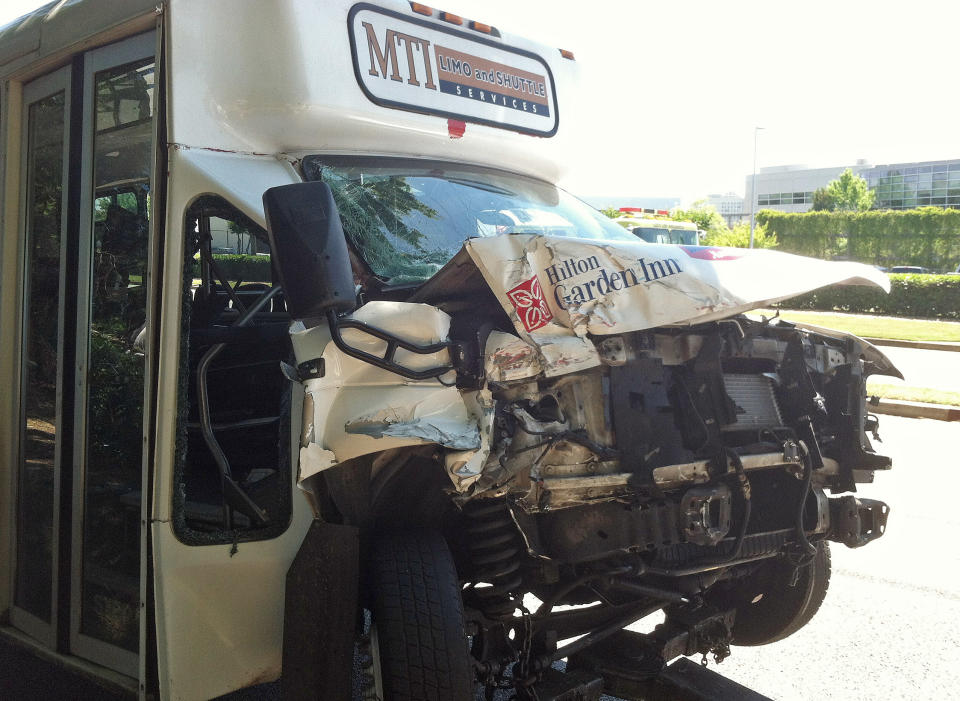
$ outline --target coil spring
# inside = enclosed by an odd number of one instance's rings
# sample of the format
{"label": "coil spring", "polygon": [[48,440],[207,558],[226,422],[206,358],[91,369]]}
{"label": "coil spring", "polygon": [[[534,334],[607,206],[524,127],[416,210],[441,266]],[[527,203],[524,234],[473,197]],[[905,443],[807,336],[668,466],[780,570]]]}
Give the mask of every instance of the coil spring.
{"label": "coil spring", "polygon": [[472,589],[479,607],[489,618],[508,618],[512,616],[516,606],[513,593],[519,591],[522,581],[520,571],[521,561],[519,555],[521,551],[514,523],[503,500],[485,500],[466,504],[464,510],[470,520],[466,528],[469,538],[468,546],[475,571],[475,580],[491,585]]}

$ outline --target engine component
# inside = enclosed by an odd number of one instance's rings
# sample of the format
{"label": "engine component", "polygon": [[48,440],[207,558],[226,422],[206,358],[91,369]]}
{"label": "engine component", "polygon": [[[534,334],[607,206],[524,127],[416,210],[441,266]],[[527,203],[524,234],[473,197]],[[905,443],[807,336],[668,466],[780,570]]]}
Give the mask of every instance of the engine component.
{"label": "engine component", "polygon": [[[571,657],[568,666],[572,669],[596,670],[607,680],[637,683],[656,677],[662,670],[665,664],[677,656],[712,653],[718,662],[729,655],[729,646],[734,619],[734,610],[718,610],[707,607],[692,609],[684,607],[672,610],[669,617],[650,634],[646,635],[624,630],[593,647]],[[633,698],[638,698],[626,690],[630,687],[614,687],[607,690]]]}
{"label": "engine component", "polygon": [[651,501],[640,505],[627,505],[615,502],[607,502],[564,509],[531,515],[520,509],[515,509],[515,515],[531,551],[541,556],[564,562],[584,561],[602,558],[617,552],[644,551],[682,542],[682,522],[679,505],[674,502]]}
{"label": "engine component", "polygon": [[724,484],[714,486],[695,487],[686,491],[681,499],[680,510],[684,520],[683,529],[687,541],[697,545],[711,546],[718,544],[730,530],[732,497],[729,487]]}
{"label": "engine component", "polygon": [[889,513],[889,507],[882,501],[861,498],[857,498],[852,495],[848,495],[830,500],[830,520],[832,527],[828,536],[830,540],[839,541],[852,548],[860,547],[883,535]]}
{"label": "engine component", "polygon": [[610,405],[617,442],[623,456],[624,471],[647,472],[659,466],[691,462],[695,455],[683,446],[683,439],[668,392],[671,386],[670,371],[659,358],[640,358],[610,369]]}
{"label": "engine component", "polygon": [[724,431],[783,426],[783,421],[774,392],[774,380],[769,374],[736,374],[724,373],[723,378],[725,390],[737,408],[735,422],[720,427]]}

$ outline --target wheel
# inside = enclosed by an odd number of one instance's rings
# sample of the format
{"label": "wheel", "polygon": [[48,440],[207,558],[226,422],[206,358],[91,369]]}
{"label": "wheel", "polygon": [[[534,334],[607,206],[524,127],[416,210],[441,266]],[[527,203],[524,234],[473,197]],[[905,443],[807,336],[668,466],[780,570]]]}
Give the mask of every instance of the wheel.
{"label": "wheel", "polygon": [[770,563],[753,577],[738,583],[735,589],[722,596],[719,604],[736,608],[732,643],[743,646],[755,646],[773,643],[790,636],[808,623],[820,608],[828,589],[831,571],[831,562],[829,544],[821,540],[817,545],[817,552],[812,562],[801,569],[795,585],[791,587],[790,582],[794,569],[790,563],[780,560]]}
{"label": "wheel", "polygon": [[382,701],[468,701],[473,698],[473,674],[465,631],[459,581],[452,556],[442,536],[434,531],[423,530],[406,532],[383,537],[374,545],[369,566],[371,601],[370,651],[375,688]]}

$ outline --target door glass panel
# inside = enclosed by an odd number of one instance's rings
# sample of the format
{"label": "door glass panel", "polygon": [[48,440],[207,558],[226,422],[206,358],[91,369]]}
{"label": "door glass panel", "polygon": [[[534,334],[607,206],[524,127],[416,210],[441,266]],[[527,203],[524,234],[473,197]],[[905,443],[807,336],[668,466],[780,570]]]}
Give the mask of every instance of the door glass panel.
{"label": "door glass panel", "polygon": [[143,450],[144,342],[146,323],[146,282],[148,246],[152,124],[154,105],[154,63],[150,60],[96,73],[94,87],[95,110],[93,156],[94,182],[90,326],[88,342],[84,501],[80,633],[134,652],[138,651],[139,547],[141,469]]}
{"label": "door glass panel", "polygon": [[61,199],[62,194],[65,99],[63,91],[29,105],[28,113],[26,240],[25,300],[22,387],[23,435],[18,486],[17,537],[15,604],[48,623],[51,619],[54,529],[54,490],[57,437],[59,425],[58,402],[59,389],[58,362],[60,343]]}

